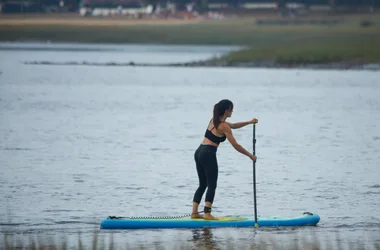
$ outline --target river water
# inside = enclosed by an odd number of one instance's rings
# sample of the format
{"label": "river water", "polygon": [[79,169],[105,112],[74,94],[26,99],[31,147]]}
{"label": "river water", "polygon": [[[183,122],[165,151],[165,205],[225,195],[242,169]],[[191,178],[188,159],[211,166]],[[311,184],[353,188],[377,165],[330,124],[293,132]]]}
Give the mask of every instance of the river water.
{"label": "river water", "polygon": [[[73,44],[1,43],[0,48],[0,210],[0,246],[21,242],[26,246],[34,241],[65,243],[70,247],[78,247],[78,237],[88,247],[97,239],[102,244],[133,248],[140,247],[174,249],[184,245],[194,248],[207,244],[215,249],[245,248],[261,242],[270,246],[300,244],[304,241],[318,242],[321,248],[357,246],[372,250],[380,241],[380,74],[375,71],[353,71],[247,68],[222,68],[77,66],[37,65],[25,63],[32,61],[62,62],[127,63],[131,61],[142,63],[165,63],[201,60],[225,53],[235,47],[127,45],[77,45]],[[259,215],[298,215],[306,211],[320,214],[321,220],[317,227],[295,228],[231,228],[188,230],[126,230],[108,231],[99,229],[100,221],[109,215],[122,216],[173,216],[191,213],[191,199],[198,184],[193,154],[200,143],[212,113],[212,106],[222,98],[233,100],[235,107],[230,122],[245,121],[257,116],[259,123],[256,128],[257,172],[257,198]],[[251,161],[225,142],[218,149],[219,177],[213,215],[253,215],[253,186]],[[252,126],[232,131],[238,142],[248,150],[252,150]]]}

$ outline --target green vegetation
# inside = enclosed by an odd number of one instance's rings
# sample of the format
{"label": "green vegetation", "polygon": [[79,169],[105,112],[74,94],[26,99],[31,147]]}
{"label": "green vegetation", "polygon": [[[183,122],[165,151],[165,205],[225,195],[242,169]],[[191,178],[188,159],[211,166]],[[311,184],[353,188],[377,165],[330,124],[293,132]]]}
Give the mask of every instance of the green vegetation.
{"label": "green vegetation", "polygon": [[323,63],[349,61],[355,63],[368,62],[380,62],[380,50],[379,46],[380,42],[380,35],[367,34],[365,35],[347,35],[326,37],[322,36],[311,39],[300,39],[292,41],[291,42],[274,46],[269,45],[257,48],[254,47],[231,53],[229,55],[219,58],[218,61],[225,61],[231,64],[239,62],[260,61],[265,61],[270,60],[282,64],[290,65],[294,64],[315,63]]}
{"label": "green vegetation", "polygon": [[[254,18],[238,18],[222,20],[206,21],[171,25],[170,23],[162,25],[113,25],[108,26],[64,25],[17,25],[5,24],[0,21],[0,41],[41,41],[95,43],[128,43],[151,44],[197,44],[220,45],[241,45],[250,47],[241,51],[232,53],[217,60],[233,64],[238,62],[261,61],[272,61],[282,64],[319,63],[350,61],[359,63],[380,62],[380,14],[374,15],[331,17],[324,18],[339,20],[336,24],[324,25],[319,24],[285,25],[278,24],[274,25],[258,24]],[[322,20],[323,16],[316,19]]]}

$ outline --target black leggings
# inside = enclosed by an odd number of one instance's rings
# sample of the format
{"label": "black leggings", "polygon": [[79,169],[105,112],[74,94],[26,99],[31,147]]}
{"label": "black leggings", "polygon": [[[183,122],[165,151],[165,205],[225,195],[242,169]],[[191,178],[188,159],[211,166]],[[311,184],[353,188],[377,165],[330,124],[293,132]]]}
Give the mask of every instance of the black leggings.
{"label": "black leggings", "polygon": [[205,201],[212,203],[214,199],[216,187],[217,187],[218,167],[216,155],[217,148],[213,146],[209,145],[200,145],[196,151],[194,155],[199,181],[199,186],[194,195],[193,201],[199,204],[207,187],[207,191]]}

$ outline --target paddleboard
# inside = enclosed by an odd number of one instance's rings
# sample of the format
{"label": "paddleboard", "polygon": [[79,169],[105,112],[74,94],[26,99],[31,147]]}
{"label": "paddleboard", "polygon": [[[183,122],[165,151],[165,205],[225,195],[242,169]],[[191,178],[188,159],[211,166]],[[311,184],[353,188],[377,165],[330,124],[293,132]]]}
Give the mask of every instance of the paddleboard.
{"label": "paddleboard", "polygon": [[[206,228],[229,227],[254,227],[255,222],[254,217],[226,216],[216,218],[220,220],[214,220],[192,219],[190,217],[180,218],[131,218],[110,216],[101,222],[100,229],[135,229],[164,228]],[[320,221],[320,217],[316,214],[313,214],[309,212],[306,212],[298,216],[270,216],[266,217],[258,216],[258,226],[260,227],[303,226],[315,226]]]}

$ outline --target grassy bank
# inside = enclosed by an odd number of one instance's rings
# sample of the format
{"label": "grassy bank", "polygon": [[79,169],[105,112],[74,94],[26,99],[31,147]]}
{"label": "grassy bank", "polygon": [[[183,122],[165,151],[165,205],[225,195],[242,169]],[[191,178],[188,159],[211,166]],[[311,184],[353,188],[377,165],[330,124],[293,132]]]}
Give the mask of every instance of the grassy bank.
{"label": "grassy bank", "polygon": [[151,44],[197,44],[220,45],[248,45],[250,49],[234,53],[220,59],[231,63],[240,62],[274,60],[280,63],[319,63],[337,61],[380,62],[380,15],[363,15],[361,16],[313,17],[315,19],[333,19],[338,22],[328,25],[318,24],[287,25],[275,24],[259,24],[257,18],[236,18],[223,20],[194,22],[190,21],[175,21],[159,22],[150,20],[143,23],[137,21],[107,20],[77,18],[66,24],[57,20],[49,22],[46,18],[39,22],[34,18],[32,23],[20,25],[20,19],[0,17],[0,41],[40,41],[94,43],[115,43],[124,44],[128,43]]}
{"label": "grassy bank", "polygon": [[362,34],[360,35],[336,35],[331,37],[325,36],[316,37],[312,39],[299,39],[288,43],[284,43],[273,46],[270,45],[257,48],[254,47],[231,53],[216,60],[216,62],[223,62],[229,64],[243,63],[252,61],[261,62],[271,61],[281,65],[289,66],[307,64],[316,64],[336,62],[347,62],[352,64],[373,63],[380,63],[380,36],[376,34]]}

